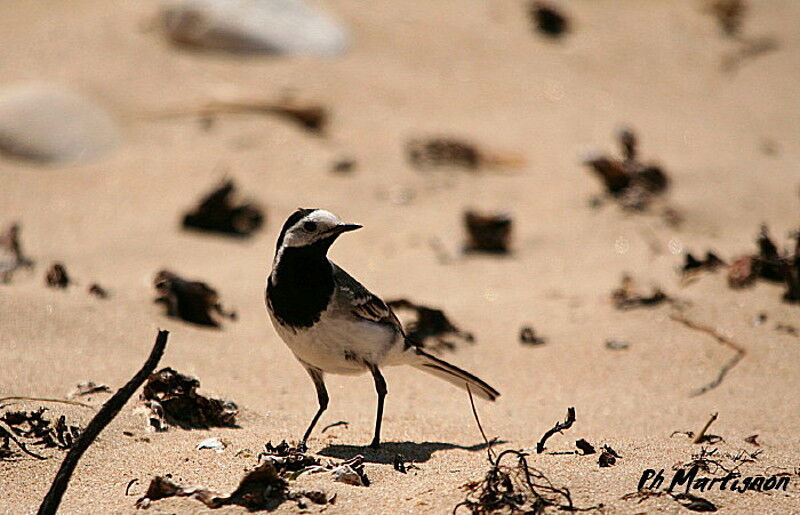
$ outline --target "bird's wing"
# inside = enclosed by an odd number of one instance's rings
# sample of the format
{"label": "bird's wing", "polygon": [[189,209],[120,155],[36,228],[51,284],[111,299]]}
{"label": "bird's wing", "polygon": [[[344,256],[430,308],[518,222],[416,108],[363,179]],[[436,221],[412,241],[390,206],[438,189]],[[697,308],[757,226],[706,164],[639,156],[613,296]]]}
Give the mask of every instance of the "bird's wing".
{"label": "bird's wing", "polygon": [[332,263],[334,280],[339,290],[345,297],[351,307],[350,311],[353,316],[376,323],[391,325],[399,332],[405,336],[402,325],[392,309],[380,298],[372,293],[340,267]]}

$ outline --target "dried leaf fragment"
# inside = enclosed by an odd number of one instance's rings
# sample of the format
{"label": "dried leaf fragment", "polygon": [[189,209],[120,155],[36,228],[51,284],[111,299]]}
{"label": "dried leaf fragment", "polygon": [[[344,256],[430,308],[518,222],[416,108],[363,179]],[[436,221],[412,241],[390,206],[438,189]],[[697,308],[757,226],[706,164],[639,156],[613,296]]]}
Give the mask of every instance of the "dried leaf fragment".
{"label": "dried leaf fragment", "polygon": [[195,378],[181,374],[171,368],[167,367],[152,374],[144,385],[141,397],[149,411],[149,426],[158,431],[164,431],[170,426],[176,426],[185,429],[206,429],[210,427],[236,427],[237,406],[233,402],[220,399],[206,397],[196,392],[201,383]]}
{"label": "dried leaf fragment", "polygon": [[4,232],[0,233],[0,283],[6,283],[10,281],[15,271],[21,268],[31,268],[33,265],[33,261],[27,257],[23,252],[19,236],[21,226],[17,223],[12,223]]}
{"label": "dried leaf fragment", "polygon": [[51,267],[46,274],[46,285],[53,288],[66,289],[70,282],[70,279],[63,264],[56,261]]}
{"label": "dried leaf fragment", "polygon": [[510,215],[503,213],[480,213],[469,209],[462,215],[467,234],[467,240],[463,250],[470,252],[483,252],[501,254],[507,254],[509,250],[513,221]]}
{"label": "dried leaf fragment", "polygon": [[220,323],[210,315],[214,313],[233,320],[237,315],[233,312],[224,311],[219,301],[217,291],[203,282],[186,280],[174,273],[167,270],[162,270],[155,276],[154,285],[158,296],[154,302],[165,304],[167,308],[167,316],[176,317],[197,324],[218,327]]}
{"label": "dried leaf fragment", "polygon": [[252,202],[237,202],[235,198],[235,186],[233,180],[228,180],[219,187],[204,197],[196,208],[185,215],[183,219],[183,227],[215,232],[238,236],[248,236],[261,227],[264,220],[263,210]]}
{"label": "dried leaf fragment", "polygon": [[397,314],[406,329],[406,335],[409,340],[434,352],[451,351],[464,344],[471,344],[475,341],[472,334],[461,330],[452,323],[442,310],[435,308],[415,303],[407,299],[402,298],[388,301],[387,305]]}

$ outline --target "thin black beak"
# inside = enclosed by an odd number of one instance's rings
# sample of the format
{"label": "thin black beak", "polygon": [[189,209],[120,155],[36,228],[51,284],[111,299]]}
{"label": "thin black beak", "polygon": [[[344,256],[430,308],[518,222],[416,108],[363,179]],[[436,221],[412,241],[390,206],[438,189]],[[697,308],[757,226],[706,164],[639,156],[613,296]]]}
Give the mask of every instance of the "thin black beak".
{"label": "thin black beak", "polygon": [[338,234],[342,233],[356,230],[362,228],[363,226],[358,224],[346,223],[341,223],[332,229],[332,231]]}
{"label": "thin black beak", "polygon": [[345,232],[354,231],[357,229],[361,229],[364,225],[342,223],[338,225],[327,230],[327,234],[334,234],[337,236]]}

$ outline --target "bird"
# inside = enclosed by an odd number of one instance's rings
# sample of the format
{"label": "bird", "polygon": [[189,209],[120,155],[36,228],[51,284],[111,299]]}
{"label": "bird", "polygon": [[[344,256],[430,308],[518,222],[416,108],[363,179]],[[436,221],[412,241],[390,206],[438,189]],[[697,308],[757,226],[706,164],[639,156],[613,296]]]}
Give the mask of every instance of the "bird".
{"label": "bird", "polygon": [[380,369],[385,366],[408,365],[438,377],[492,402],[501,394],[480,378],[425,351],[419,344],[409,340],[399,319],[385,301],[370,291],[327,257],[328,250],[341,234],[362,228],[360,224],[346,223],[327,210],[299,208],[286,219],[278,238],[272,268],[266,280],[265,303],[275,330],[310,376],[315,386],[319,406],[299,444],[300,448],[307,449],[306,444],[315,426],[330,402],[325,383],[325,373],[350,375],[370,372],[377,392],[377,409],[373,440],[369,446],[374,449],[379,448],[381,429],[387,385]]}

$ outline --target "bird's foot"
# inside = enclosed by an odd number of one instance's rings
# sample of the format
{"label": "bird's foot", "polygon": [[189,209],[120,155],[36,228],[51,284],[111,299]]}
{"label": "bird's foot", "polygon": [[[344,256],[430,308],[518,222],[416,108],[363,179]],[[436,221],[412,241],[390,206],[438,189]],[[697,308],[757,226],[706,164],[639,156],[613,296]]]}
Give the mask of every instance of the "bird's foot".
{"label": "bird's foot", "polygon": [[373,440],[369,446],[369,448],[373,449],[377,449],[376,450],[380,448],[380,440],[376,438],[376,439]]}
{"label": "bird's foot", "polygon": [[306,453],[308,452],[308,448],[305,440],[302,441],[297,444],[297,451],[300,453]]}

